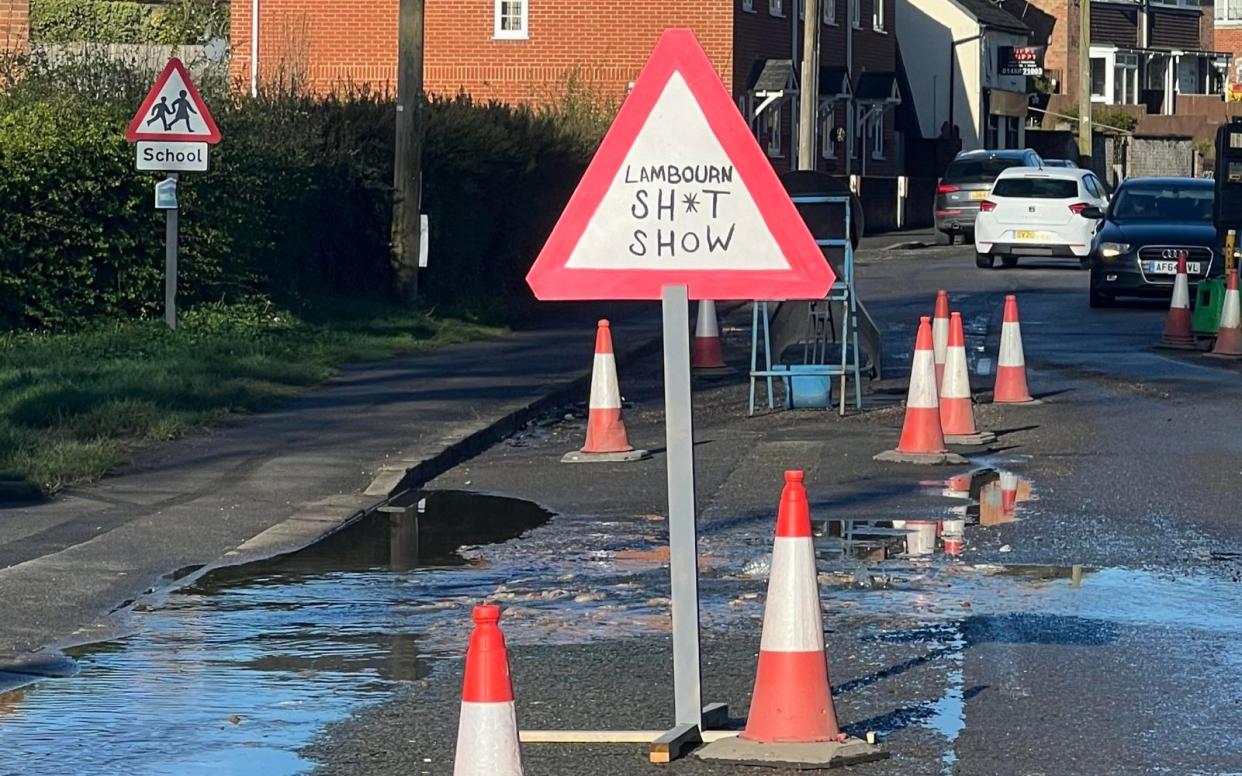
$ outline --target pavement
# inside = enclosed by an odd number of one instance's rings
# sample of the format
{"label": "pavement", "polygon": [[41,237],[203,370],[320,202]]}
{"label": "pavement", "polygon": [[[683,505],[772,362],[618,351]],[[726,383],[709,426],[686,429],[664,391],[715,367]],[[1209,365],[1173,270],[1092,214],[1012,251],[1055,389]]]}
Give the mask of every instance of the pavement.
{"label": "pavement", "polygon": [[[424,479],[456,464],[517,427],[551,401],[580,393],[589,378],[595,319],[601,311],[565,306],[560,316],[499,339],[465,344],[380,363],[347,366],[337,378],[272,412],[227,422],[211,431],[150,449],[120,472],[92,486],[72,489],[45,503],[0,509],[0,670],[42,670],[45,658],[38,649],[102,640],[124,628],[123,609],[143,592],[201,572],[212,564],[235,563],[304,546],[381,502],[409,470],[413,479]],[[653,306],[612,305],[620,357],[658,345],[659,315]]]}

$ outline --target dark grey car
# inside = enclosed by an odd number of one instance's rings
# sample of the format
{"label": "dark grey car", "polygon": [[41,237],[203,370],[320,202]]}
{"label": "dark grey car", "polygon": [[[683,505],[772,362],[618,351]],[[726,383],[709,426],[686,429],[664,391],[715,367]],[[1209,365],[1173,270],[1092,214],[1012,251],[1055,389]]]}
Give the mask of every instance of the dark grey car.
{"label": "dark grey car", "polygon": [[1038,167],[1043,164],[1037,152],[1026,150],[985,150],[962,152],[951,162],[939,183],[935,200],[935,225],[938,241],[944,244],[952,244],[956,236],[963,235],[963,242],[972,242],[975,219],[979,209],[979,204],[987,195],[998,175],[1005,169],[1021,166]]}

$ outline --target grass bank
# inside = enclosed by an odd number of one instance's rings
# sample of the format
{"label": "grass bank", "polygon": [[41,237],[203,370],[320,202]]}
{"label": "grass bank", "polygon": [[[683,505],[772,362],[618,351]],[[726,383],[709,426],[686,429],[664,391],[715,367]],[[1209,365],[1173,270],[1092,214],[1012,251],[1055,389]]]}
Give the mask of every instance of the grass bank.
{"label": "grass bank", "polygon": [[0,333],[0,481],[12,490],[26,484],[46,493],[101,477],[142,446],[178,437],[229,415],[265,409],[331,377],[343,363],[376,360],[500,333],[499,329],[417,311],[368,304],[340,305],[316,314],[297,316],[261,302],[230,305],[201,304],[188,310],[175,333],[159,322],[117,323],[74,334]]}

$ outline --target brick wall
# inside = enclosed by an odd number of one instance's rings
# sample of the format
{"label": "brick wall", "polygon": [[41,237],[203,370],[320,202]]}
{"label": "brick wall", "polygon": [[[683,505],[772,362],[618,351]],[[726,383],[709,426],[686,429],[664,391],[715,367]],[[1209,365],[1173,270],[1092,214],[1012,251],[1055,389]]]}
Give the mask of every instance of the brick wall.
{"label": "brick wall", "polygon": [[675,3],[646,0],[532,0],[529,9],[529,37],[525,40],[494,40],[494,3],[490,0],[428,0],[426,10],[425,84],[428,91],[449,95],[463,89],[479,98],[509,101],[543,101],[563,95],[570,78],[599,93],[620,97],[636,77],[664,28],[687,27],[693,29],[727,87],[732,87],[731,61],[733,1],[693,0]]}
{"label": "brick wall", "polygon": [[1129,177],[1162,176],[1189,176],[1194,174],[1194,160],[1195,152],[1192,140],[1188,138],[1146,138],[1134,137],[1131,142],[1127,167]]}
{"label": "brick wall", "polygon": [[[260,0],[259,78],[265,83],[300,79],[319,92],[347,83],[365,83],[395,91],[397,0]],[[248,84],[251,65],[251,1],[233,0],[230,11],[231,45],[230,75],[238,82]],[[440,5],[433,0],[428,6]]]}
{"label": "brick wall", "polygon": [[1077,94],[1076,67],[1072,73],[1068,65],[1078,53],[1079,17],[1078,0],[1022,0],[1005,0],[1002,7],[1022,20],[1033,30],[1032,45],[1046,45],[1044,65],[1046,71],[1055,71],[1059,73],[1059,94]]}
{"label": "brick wall", "polygon": [[0,52],[19,51],[25,51],[28,44],[29,34],[29,0],[0,0]]}
{"label": "brick wall", "polygon": [[1235,62],[1231,68],[1236,74],[1236,61],[1242,55],[1242,26],[1216,26],[1213,35],[1213,49],[1219,51],[1233,53]]}

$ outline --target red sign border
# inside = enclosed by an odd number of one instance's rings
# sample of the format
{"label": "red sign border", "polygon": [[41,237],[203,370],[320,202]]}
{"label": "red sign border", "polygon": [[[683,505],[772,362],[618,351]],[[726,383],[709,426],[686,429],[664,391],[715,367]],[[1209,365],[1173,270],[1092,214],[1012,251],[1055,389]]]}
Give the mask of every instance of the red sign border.
{"label": "red sign border", "polygon": [[[216,145],[221,139],[221,134],[205,102],[202,98],[181,60],[175,57],[170,59],[143,102],[134,118],[128,126],[125,136],[128,142],[151,141],[182,142],[203,142]],[[203,120],[208,130],[208,135],[179,133],[175,134],[164,133],[156,134],[144,132],[141,123],[149,116],[149,112],[174,70],[181,76],[189,96],[199,110],[199,115]]]}
{"label": "red sign border", "polygon": [[[526,278],[539,300],[658,300],[667,285],[687,285],[691,299],[730,300],[824,299],[835,280],[835,275],[691,29],[666,29]],[[789,265],[787,270],[702,270],[576,269],[564,266],[616,178],[625,158],[675,71],[681,73],[727,157],[753,198],[763,220]]]}

